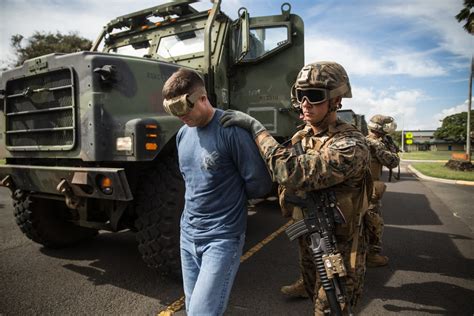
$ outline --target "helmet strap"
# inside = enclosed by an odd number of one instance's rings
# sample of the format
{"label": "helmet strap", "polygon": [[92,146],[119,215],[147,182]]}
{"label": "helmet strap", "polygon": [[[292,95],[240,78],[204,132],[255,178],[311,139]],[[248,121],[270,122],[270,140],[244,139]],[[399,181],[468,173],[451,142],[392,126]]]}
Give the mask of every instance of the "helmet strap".
{"label": "helmet strap", "polygon": [[324,117],[322,119],[315,123],[314,124],[319,130],[323,130],[327,128],[329,124],[328,119],[332,112],[336,112],[340,107],[341,104],[335,104],[337,103],[332,100],[334,99],[330,99],[329,101],[328,110]]}

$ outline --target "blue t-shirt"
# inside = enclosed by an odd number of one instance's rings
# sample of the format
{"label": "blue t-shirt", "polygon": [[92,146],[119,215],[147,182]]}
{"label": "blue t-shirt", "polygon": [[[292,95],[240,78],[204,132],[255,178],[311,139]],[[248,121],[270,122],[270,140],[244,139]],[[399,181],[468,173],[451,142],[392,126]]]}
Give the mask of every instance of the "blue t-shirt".
{"label": "blue t-shirt", "polygon": [[243,129],[234,126],[225,128],[220,125],[219,120],[224,112],[217,108],[212,119],[205,127],[189,127],[185,125],[180,129],[177,135],[177,143],[180,169],[185,181],[185,206],[181,219],[181,233],[190,239],[208,239],[217,237],[230,238],[241,235],[245,231],[247,214],[246,205],[248,199],[262,196],[270,191],[272,183],[266,166],[259,153],[257,146],[249,133]]}

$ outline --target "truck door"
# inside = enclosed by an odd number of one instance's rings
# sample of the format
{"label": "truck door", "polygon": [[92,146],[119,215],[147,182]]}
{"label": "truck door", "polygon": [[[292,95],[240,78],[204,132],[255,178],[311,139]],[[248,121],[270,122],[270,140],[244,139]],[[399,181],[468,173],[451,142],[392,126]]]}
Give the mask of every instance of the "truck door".
{"label": "truck door", "polygon": [[250,18],[245,8],[239,9],[239,19],[232,24],[231,31],[231,53],[232,65],[229,77],[229,94],[230,108],[242,111],[258,119],[272,135],[280,137],[288,137],[294,134],[296,126],[302,123],[298,118],[298,114],[292,109],[290,98],[290,90],[300,69],[304,66],[304,25],[302,19],[298,16],[290,13],[291,7],[287,2],[281,6],[282,14],[273,16],[255,17]]}

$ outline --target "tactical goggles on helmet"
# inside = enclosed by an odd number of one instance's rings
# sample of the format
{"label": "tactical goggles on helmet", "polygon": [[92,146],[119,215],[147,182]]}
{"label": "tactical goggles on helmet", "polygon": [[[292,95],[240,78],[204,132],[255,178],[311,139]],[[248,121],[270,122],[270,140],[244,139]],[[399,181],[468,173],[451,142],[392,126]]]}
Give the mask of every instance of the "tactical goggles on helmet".
{"label": "tactical goggles on helmet", "polygon": [[191,94],[192,95],[186,94],[182,95],[169,99],[165,99],[163,102],[163,106],[166,112],[171,115],[178,116],[182,116],[188,114],[193,108],[195,103],[201,96],[207,94],[202,89],[198,89]]}
{"label": "tactical goggles on helmet", "polygon": [[391,122],[383,124],[383,129],[382,127],[383,132],[387,133],[391,133],[395,131],[397,127],[397,124],[393,121],[391,121]]}
{"label": "tactical goggles on helmet", "polygon": [[328,91],[327,89],[319,88],[297,88],[296,87],[295,92],[296,101],[301,104],[306,99],[308,103],[312,105],[316,105],[325,102],[328,98]]}
{"label": "tactical goggles on helmet", "polygon": [[396,122],[391,117],[388,121],[381,123],[379,123],[371,121],[368,122],[368,128],[373,131],[386,134],[394,132],[396,130],[397,126]]}

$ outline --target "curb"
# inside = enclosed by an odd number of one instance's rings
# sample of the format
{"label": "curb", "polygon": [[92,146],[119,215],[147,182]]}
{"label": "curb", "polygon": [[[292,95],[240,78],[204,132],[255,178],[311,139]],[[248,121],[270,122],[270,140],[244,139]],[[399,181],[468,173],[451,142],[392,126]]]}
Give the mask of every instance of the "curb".
{"label": "curb", "polygon": [[444,183],[454,184],[463,185],[474,186],[474,181],[456,180],[444,179],[427,176],[416,170],[410,163],[407,167],[408,170],[414,174],[419,178],[426,180]]}
{"label": "curb", "polygon": [[448,162],[448,160],[424,160],[408,159],[400,159],[400,161],[407,162]]}

